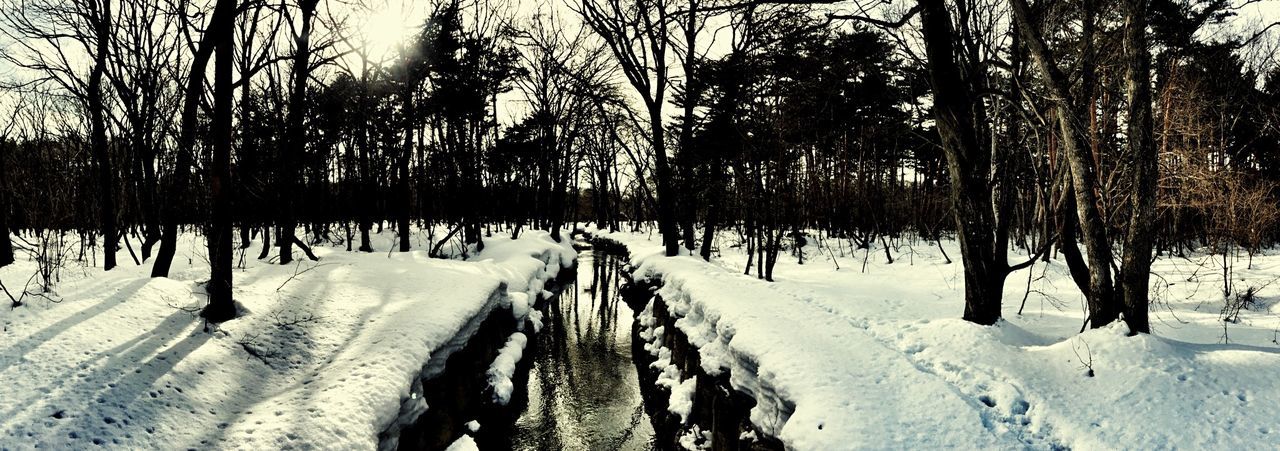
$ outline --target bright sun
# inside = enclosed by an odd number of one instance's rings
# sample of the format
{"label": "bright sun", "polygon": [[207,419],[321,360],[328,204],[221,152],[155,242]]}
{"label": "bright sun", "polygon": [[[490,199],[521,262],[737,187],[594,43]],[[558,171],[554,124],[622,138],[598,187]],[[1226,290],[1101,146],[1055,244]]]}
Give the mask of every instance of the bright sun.
{"label": "bright sun", "polygon": [[369,58],[375,61],[385,60],[394,57],[399,48],[408,38],[413,31],[412,22],[412,3],[402,4],[391,0],[381,8],[373,11],[367,17],[361,30],[367,46]]}

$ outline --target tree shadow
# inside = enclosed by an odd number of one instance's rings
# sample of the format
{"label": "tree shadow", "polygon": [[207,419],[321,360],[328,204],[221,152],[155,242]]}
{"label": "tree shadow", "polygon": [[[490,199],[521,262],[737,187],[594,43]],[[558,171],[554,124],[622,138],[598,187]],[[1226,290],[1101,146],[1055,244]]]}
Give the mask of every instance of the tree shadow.
{"label": "tree shadow", "polygon": [[1168,338],[1161,337],[1159,338],[1178,348],[1197,354],[1224,351],[1234,351],[1257,352],[1271,354],[1280,354],[1280,348],[1274,347],[1267,347],[1236,343],[1220,343],[1210,344],[1185,342]]}
{"label": "tree shadow", "polygon": [[[311,272],[306,280],[300,279],[288,284],[277,295],[291,299],[280,299],[270,310],[256,311],[235,321],[250,321],[254,330],[262,331],[254,339],[269,355],[255,356],[242,352],[246,359],[271,368],[272,379],[237,387],[236,398],[247,401],[240,405],[228,404],[238,410],[219,413],[219,426],[194,439],[188,446],[199,448],[232,446],[228,441],[234,433],[251,433],[259,444],[268,443],[272,446],[287,446],[290,441],[304,436],[303,431],[317,430],[311,419],[319,409],[286,409],[285,406],[315,405],[326,389],[315,382],[315,375],[334,374],[329,368],[354,344],[353,339],[369,326],[370,319],[397,299],[385,291],[378,301],[358,310],[340,310],[342,318],[325,313],[324,304],[344,301],[332,296],[333,283],[331,271],[342,269],[345,265],[338,265]],[[321,341],[310,328],[313,323],[302,323],[283,328],[273,315],[300,308],[303,313],[315,313],[321,316],[316,321],[336,321],[349,318],[339,330],[345,330],[341,337],[326,337]],[[268,425],[248,425],[246,429],[231,426],[243,423],[255,412],[276,412],[278,416]],[[337,346],[327,346],[323,341],[333,341]]]}
{"label": "tree shadow", "polygon": [[[155,414],[158,409],[154,406],[138,405],[137,401],[159,379],[169,373],[176,365],[206,342],[212,336],[193,326],[199,321],[186,311],[174,311],[155,328],[155,333],[143,333],[128,341],[106,350],[69,368],[62,375],[49,375],[53,385],[34,391],[31,397],[16,404],[14,410],[2,417],[16,421],[39,421],[42,417],[51,416],[56,419],[56,429],[68,432],[65,439],[73,443],[77,440],[94,440],[93,444],[104,444],[106,440],[89,435],[111,436],[109,428],[124,428],[135,422],[135,414],[144,413]],[[54,401],[44,406],[48,412],[36,412],[31,408],[43,398]],[[154,417],[144,416],[137,424],[154,423]],[[171,343],[184,332],[188,334],[181,341]],[[91,371],[80,371],[93,366]],[[56,435],[47,438],[57,439]]]}
{"label": "tree shadow", "polygon": [[131,297],[151,280],[150,278],[139,278],[131,281],[118,288],[116,292],[93,305],[58,321],[10,345],[7,350],[0,355],[12,355],[11,359],[0,361],[0,372],[23,360],[28,353],[43,344],[48,342],[62,333],[111,309]]}

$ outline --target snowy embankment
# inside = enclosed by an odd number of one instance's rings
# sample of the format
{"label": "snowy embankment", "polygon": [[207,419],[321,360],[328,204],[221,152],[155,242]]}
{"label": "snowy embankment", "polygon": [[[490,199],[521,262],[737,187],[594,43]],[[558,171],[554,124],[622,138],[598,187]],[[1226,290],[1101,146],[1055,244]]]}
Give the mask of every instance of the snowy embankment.
{"label": "snowy embankment", "polygon": [[488,382],[493,392],[493,400],[500,405],[507,405],[510,401],[514,388],[512,379],[515,373],[517,365],[523,357],[523,353],[527,346],[528,338],[523,332],[512,333],[487,371]]}
{"label": "snowy embankment", "polygon": [[[1023,315],[1016,314],[1025,289],[1025,272],[1012,275],[1006,288],[1005,322],[987,328],[958,320],[962,306],[961,264],[945,264],[935,248],[897,249],[897,263],[884,262],[883,251],[874,248],[863,271],[864,251],[813,250],[804,266],[784,254],[775,272],[776,284],[741,275],[745,256],[724,245],[724,256],[709,263],[692,256],[662,257],[657,235],[598,232],[593,236],[619,243],[630,251],[635,278],[661,281],[658,297],[676,319],[675,325],[698,350],[702,369],[712,376],[728,370],[732,387],[757,399],[750,418],[758,427],[797,450],[936,448],[1119,448],[1260,449],[1280,443],[1280,351],[1272,339],[1278,317],[1275,303],[1242,312],[1240,324],[1229,324],[1231,344],[1220,344],[1223,323],[1214,320],[1222,303],[1209,274],[1195,274],[1172,261],[1156,262],[1163,279],[1189,282],[1164,286],[1152,336],[1127,337],[1122,325],[1077,334],[1082,316],[1075,304],[1079,296],[1061,263],[1037,264],[1030,301]],[[672,389],[671,411],[687,416],[691,383],[669,368],[669,353],[655,338],[664,331],[648,329],[643,335],[665,373],[657,382]],[[1280,276],[1280,257],[1257,258],[1252,280]]]}
{"label": "snowy embankment", "polygon": [[[539,231],[526,232],[526,241],[497,241],[487,246],[481,254],[472,259],[483,262],[500,262],[490,268],[496,276],[509,280],[503,307],[508,308],[521,329],[528,328],[530,333],[538,333],[542,327],[542,313],[534,308],[538,300],[549,298],[554,294],[547,290],[547,283],[556,278],[562,269],[573,267],[576,263],[577,253],[569,239],[556,244],[546,232]],[[492,363],[486,375],[493,394],[493,401],[501,405],[507,405],[514,389],[512,380],[517,365],[522,359],[529,337],[523,332],[516,332],[511,334],[508,340]],[[537,237],[542,246],[530,246],[526,244],[529,233]]]}
{"label": "snowy embankment", "polygon": [[[243,317],[209,328],[193,313],[206,301],[200,282],[208,276],[200,240],[190,236],[181,246],[170,278],[149,278],[149,268],[126,264],[110,272],[66,268],[53,302],[29,297],[25,306],[0,312],[0,406],[0,447],[8,449],[44,448],[81,449],[95,444],[121,448],[171,449],[194,448],[274,449],[279,448],[370,449],[378,447],[381,433],[397,431],[406,414],[426,408],[418,397],[421,377],[439,371],[451,349],[458,349],[490,311],[512,301],[503,287],[526,293],[575,261],[571,247],[552,242],[545,233],[531,232],[514,241],[493,237],[489,249],[467,262],[428,258],[425,252],[360,254],[318,246],[320,261],[281,266],[246,258],[247,268],[235,272],[236,298],[243,308]],[[35,269],[33,262],[21,262],[0,270],[7,287],[20,286]],[[376,236],[384,250],[394,237]]]}

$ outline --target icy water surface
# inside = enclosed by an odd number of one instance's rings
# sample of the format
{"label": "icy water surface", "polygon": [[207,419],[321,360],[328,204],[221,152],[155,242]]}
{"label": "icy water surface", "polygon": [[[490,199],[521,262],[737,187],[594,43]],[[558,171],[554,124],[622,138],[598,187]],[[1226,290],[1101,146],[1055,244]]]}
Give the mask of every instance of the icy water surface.
{"label": "icy water surface", "polygon": [[508,443],[487,443],[482,448],[532,450],[645,450],[653,448],[654,429],[644,409],[636,369],[631,354],[633,312],[618,293],[620,259],[600,251],[587,250],[580,253],[577,280],[544,308],[544,328],[536,337],[533,366],[528,379],[527,404],[507,436]]}

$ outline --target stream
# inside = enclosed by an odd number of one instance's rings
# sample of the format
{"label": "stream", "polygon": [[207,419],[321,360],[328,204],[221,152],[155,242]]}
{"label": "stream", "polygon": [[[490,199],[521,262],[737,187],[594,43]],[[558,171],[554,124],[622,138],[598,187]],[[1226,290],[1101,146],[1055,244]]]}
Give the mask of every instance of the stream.
{"label": "stream", "polygon": [[550,450],[646,450],[655,448],[655,431],[644,405],[636,365],[632,358],[633,323],[635,315],[618,291],[625,281],[620,275],[622,259],[599,250],[585,250],[580,253],[577,277],[565,286],[560,294],[547,301],[542,309],[544,326],[526,351],[526,363],[532,358],[526,381],[515,381],[518,388],[511,402],[511,408],[520,412],[513,422],[484,424],[476,440],[481,449]]}

